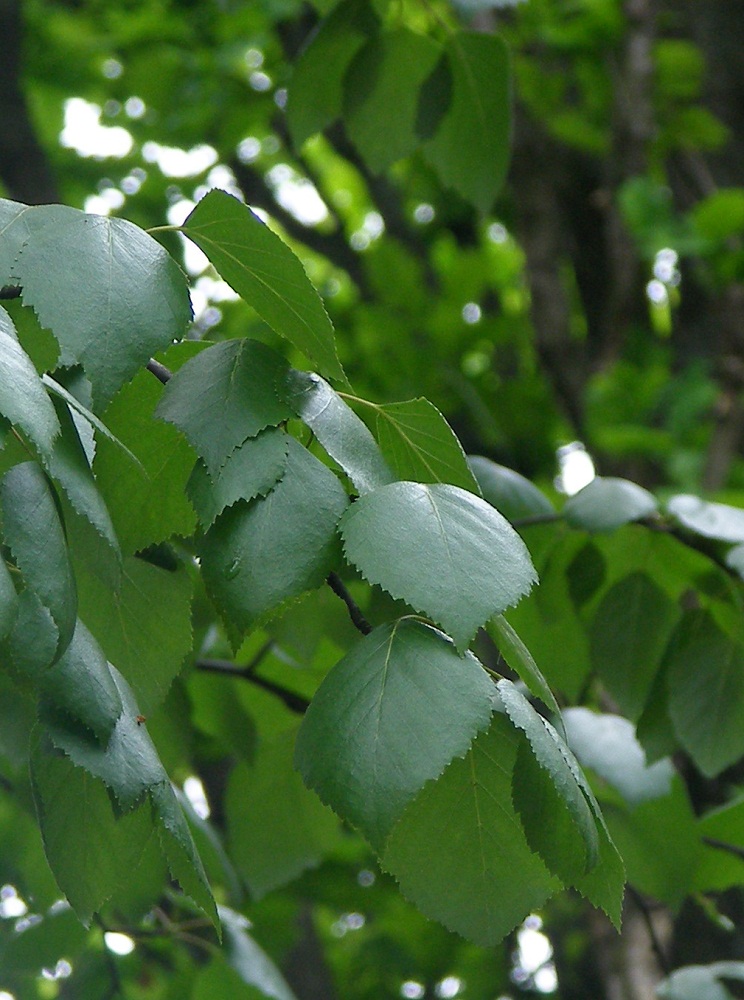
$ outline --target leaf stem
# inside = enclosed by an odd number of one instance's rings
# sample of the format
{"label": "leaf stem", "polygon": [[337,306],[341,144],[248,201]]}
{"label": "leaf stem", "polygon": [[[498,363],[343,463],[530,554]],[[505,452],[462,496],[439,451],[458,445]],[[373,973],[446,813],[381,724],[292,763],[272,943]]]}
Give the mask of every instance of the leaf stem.
{"label": "leaf stem", "polygon": [[166,384],[172,377],[172,372],[165,366],[156,360],[151,358],[146,367],[162,384]]}
{"label": "leaf stem", "polygon": [[364,635],[370,634],[373,628],[366,619],[337,573],[331,571],[326,581],[335,594],[343,600],[347,607],[351,621],[355,628]]}

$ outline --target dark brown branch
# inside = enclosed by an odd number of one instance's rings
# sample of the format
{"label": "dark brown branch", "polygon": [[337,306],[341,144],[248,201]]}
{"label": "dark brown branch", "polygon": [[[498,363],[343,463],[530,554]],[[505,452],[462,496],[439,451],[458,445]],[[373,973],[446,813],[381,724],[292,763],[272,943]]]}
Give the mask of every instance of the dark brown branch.
{"label": "dark brown branch", "polygon": [[357,630],[366,635],[372,631],[372,627],[367,621],[344,584],[335,572],[331,572],[326,581],[336,595],[342,599],[347,607],[351,621]]}
{"label": "dark brown branch", "polygon": [[744,862],[744,848],[715,838],[704,836],[702,839],[703,843],[712,848],[718,850],[731,854]]}
{"label": "dark brown branch", "polygon": [[0,287],[0,300],[12,300],[20,297],[22,293],[22,287],[9,285],[7,286]]}
{"label": "dark brown branch", "polygon": [[166,384],[171,378],[173,373],[165,366],[154,359],[150,359],[146,367],[162,384]]}
{"label": "dark brown branch", "polygon": [[309,703],[307,699],[278,683],[256,675],[255,671],[261,662],[274,645],[271,639],[263,646],[249,663],[241,666],[227,660],[215,659],[204,659],[197,661],[196,666],[199,671],[215,673],[246,681],[276,696],[291,711],[302,714],[307,710]]}

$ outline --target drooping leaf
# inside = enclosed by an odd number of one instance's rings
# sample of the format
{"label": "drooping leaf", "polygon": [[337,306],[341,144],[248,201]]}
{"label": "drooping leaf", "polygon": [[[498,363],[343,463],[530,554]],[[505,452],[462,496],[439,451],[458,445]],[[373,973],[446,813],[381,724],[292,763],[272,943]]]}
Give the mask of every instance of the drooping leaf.
{"label": "drooping leaf", "polygon": [[287,122],[294,146],[298,149],[313,134],[321,131],[340,116],[343,102],[343,79],[350,62],[356,52],[376,29],[378,20],[373,8],[363,0],[343,0],[323,22],[295,63],[289,87],[287,110]]}
{"label": "drooping leaf", "polygon": [[529,590],[536,577],[527,549],[513,528],[495,509],[473,494],[446,484],[425,485],[408,482],[396,482],[373,491],[355,502],[341,520],[341,530],[347,556],[369,581],[380,585],[394,597],[402,599],[440,624],[454,639],[459,648],[467,646],[478,627],[516,601]]}
{"label": "drooping leaf", "polygon": [[[484,213],[488,212],[505,178],[509,161],[511,108],[509,56],[504,42],[496,36],[482,33],[456,32],[450,36],[445,49],[446,70],[451,75],[451,97],[432,137],[424,145],[424,155],[437,172],[443,185],[451,188]],[[424,89],[423,94],[430,97],[431,90]],[[429,110],[426,117],[437,117]],[[436,100],[440,87],[433,93]]]}
{"label": "drooping leaf", "polygon": [[593,532],[604,532],[613,531],[626,523],[650,516],[658,510],[658,503],[651,493],[634,483],[627,480],[609,477],[595,477],[588,485],[567,500],[563,510],[564,517],[571,526]]}
{"label": "drooping leaf", "polygon": [[101,741],[106,741],[111,734],[123,709],[122,701],[105,657],[100,647],[83,623],[78,619],[72,641],[58,661],[44,675],[40,686],[44,696],[52,702],[55,708],[69,714],[71,718],[82,723]]}
{"label": "drooping leaf", "polygon": [[560,720],[560,709],[552,692],[531,654],[514,629],[504,617],[498,614],[488,623],[487,631],[497,645],[500,653],[506,662],[517,674],[534,696],[541,699],[545,705],[554,713],[559,730],[563,724]]}
{"label": "drooping leaf", "polygon": [[0,307],[0,413],[24,432],[42,455],[48,456],[52,449],[53,442],[59,431],[59,424],[53,407],[30,359],[19,343],[13,324],[6,310]]}
{"label": "drooping leaf", "polygon": [[293,370],[288,375],[286,386],[286,399],[297,415],[312,431],[331,458],[338,463],[348,476],[360,494],[364,493],[393,481],[393,476],[382,455],[379,446],[366,426],[328,383],[315,374]]}
{"label": "drooping leaf", "polygon": [[348,502],[348,498],[337,478],[294,439],[290,439],[286,471],[282,479],[267,496],[236,504],[222,514],[205,536],[202,548],[202,571],[208,590],[226,619],[238,630],[247,630],[286,601],[320,585],[331,569],[336,555],[336,526]]}
{"label": "drooping leaf", "polygon": [[96,636],[110,662],[114,663],[135,691],[140,708],[146,714],[150,714],[164,699],[187,654],[191,649],[191,582],[188,574],[182,567],[172,572],[135,557],[127,557],[123,563],[121,575],[115,587],[109,586],[86,568],[78,568],[79,604],[80,614]]}
{"label": "drooping leaf", "polygon": [[296,761],[306,783],[343,817],[360,829],[376,849],[381,849],[393,824],[427,780],[438,777],[454,756],[463,756],[477,733],[488,725],[492,709],[493,684],[473,655],[461,655],[441,632],[411,618],[379,627],[359,642],[329,673],[313,699],[298,734]]}
{"label": "drooping leaf", "polygon": [[54,404],[61,430],[54,443],[52,451],[46,463],[49,474],[61,487],[74,509],[91,524],[117,553],[119,548],[114,528],[105,502],[99,491],[73,419],[66,405],[58,398]]}
{"label": "drooping leaf", "polygon": [[468,456],[468,463],[478,483],[484,498],[511,522],[528,518],[556,515],[554,507],[545,495],[529,480],[515,471],[498,464],[487,458],[480,456]]}
{"label": "drooping leaf", "polygon": [[49,611],[41,602],[33,591],[27,589],[18,594],[17,612],[8,634],[1,647],[4,664],[11,674],[19,680],[37,682],[40,676],[53,662],[57,654],[59,642],[59,631]]}
{"label": "drooping leaf", "polygon": [[[440,55],[440,48],[425,36],[402,28],[371,36],[353,58],[344,78],[343,118],[347,133],[370,170],[379,173],[414,150],[420,142],[416,130],[419,89],[431,73]],[[379,127],[384,120],[385,128]]]}
{"label": "drooping leaf", "polygon": [[582,766],[590,768],[617,790],[626,801],[632,806],[668,795],[674,770],[670,760],[661,760],[650,766],[646,764],[644,752],[635,736],[634,728],[631,722],[617,715],[596,713],[584,707],[567,708],[563,714],[569,744]]}
{"label": "drooping leaf", "polygon": [[283,476],[287,464],[288,436],[277,428],[267,428],[254,437],[248,439],[231,453],[220,468],[211,476],[202,460],[197,462],[187,483],[187,492],[202,526],[209,527],[223,510],[241,499],[250,500],[267,494]]}
{"label": "drooping leaf", "polygon": [[550,870],[565,882],[570,882],[596,866],[599,855],[599,838],[592,811],[567,761],[570,754],[568,747],[560,745],[560,739],[552,728],[535,711],[509,680],[503,679],[496,684],[506,712],[513,724],[525,734],[527,743],[518,746],[512,789],[513,802],[520,816],[528,843],[543,859]]}
{"label": "drooping leaf", "polygon": [[726,542],[739,543],[744,542],[744,510],[724,504],[708,502],[692,495],[678,494],[669,500],[667,506],[670,513],[685,527],[701,536]]}
{"label": "drooping leaf", "polygon": [[190,360],[171,378],[155,411],[157,416],[177,426],[185,435],[205,463],[210,474],[215,475],[235,448],[267,427],[275,426],[291,417],[293,413],[279,397],[276,387],[288,367],[283,358],[260,342],[244,339],[234,339],[213,345]]}
{"label": "drooping leaf", "polygon": [[225,806],[228,836],[231,844],[231,857],[246,880],[254,898],[259,899],[274,889],[286,884],[307,869],[316,867],[337,843],[341,834],[338,820],[305,785],[292,763],[296,732],[288,730],[273,740],[260,742],[252,763],[238,765],[231,773],[227,788]]}
{"label": "drooping leaf", "polygon": [[396,877],[403,892],[424,914],[482,946],[492,947],[560,887],[526,842],[522,827],[511,801],[512,776],[519,738],[506,717],[496,712],[489,729],[478,736],[464,759],[455,759],[440,778],[427,784],[391,831],[381,863]]}
{"label": "drooping leaf", "polygon": [[737,613],[731,612],[732,619],[724,630],[709,611],[692,609],[684,614],[669,640],[666,661],[669,691],[669,713],[679,740],[705,776],[713,777],[744,754],[744,647],[740,639],[740,626]]}
{"label": "drooping leaf", "polygon": [[0,483],[0,502],[3,514],[3,530],[5,541],[12,553],[28,587],[50,613],[59,633],[57,653],[61,653],[71,641],[77,618],[77,600],[75,583],[69,559],[64,533],[51,488],[40,466],[34,462],[27,462],[15,466],[7,472]]}
{"label": "drooping leaf", "polygon": [[479,495],[479,487],[468,465],[462,446],[447,422],[437,408],[426,399],[420,398],[403,402],[375,406],[377,439],[384,456],[398,479],[427,483],[449,483]]}
{"label": "drooping leaf", "polygon": [[269,957],[247,932],[249,924],[245,917],[225,906],[221,906],[218,911],[224,930],[227,959],[243,981],[259,989],[264,996],[277,1000],[296,1000],[295,996],[278,969]]}
{"label": "drooping leaf", "polygon": [[301,262],[283,241],[238,200],[222,191],[215,190],[204,196],[180,228],[207,256],[225,281],[280,335],[317,363],[325,375],[346,381],[336,353],[333,327],[320,297],[308,278]]}
{"label": "drooping leaf", "polygon": [[624,715],[636,721],[642,713],[661,662],[664,650],[678,615],[678,610],[670,598],[645,573],[635,572],[625,577],[607,591],[593,618],[590,632],[592,665]]}
{"label": "drooping leaf", "polygon": [[62,365],[82,364],[92,384],[95,409],[101,409],[114,395],[156,352],[182,337],[192,314],[185,275],[163,247],[138,227],[121,219],[76,213],[41,228],[24,244],[14,266],[14,274],[23,286],[24,303],[32,305],[42,325],[52,330],[60,345]]}

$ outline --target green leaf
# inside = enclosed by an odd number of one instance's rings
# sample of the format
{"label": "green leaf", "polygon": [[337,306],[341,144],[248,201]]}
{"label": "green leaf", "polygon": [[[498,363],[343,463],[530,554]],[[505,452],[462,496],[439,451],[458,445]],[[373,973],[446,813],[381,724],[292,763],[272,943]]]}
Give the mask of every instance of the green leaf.
{"label": "green leaf", "polygon": [[340,521],[347,557],[369,581],[380,585],[394,597],[403,600],[441,625],[454,639],[459,649],[468,645],[479,626],[517,600],[530,589],[536,577],[526,546],[508,522],[492,507],[474,495],[451,485],[398,482],[379,488],[356,501]]}
{"label": "green leaf", "polygon": [[295,995],[289,987],[278,969],[272,961],[247,932],[248,922],[244,916],[222,905],[218,911],[224,929],[225,941],[225,949],[228,961],[238,974],[243,982],[254,986],[261,991],[264,996],[277,1000],[296,1000]]}
{"label": "green leaf", "polygon": [[19,681],[30,680],[36,684],[44,669],[51,665],[57,653],[59,642],[59,632],[50,613],[33,591],[27,589],[18,594],[17,613],[9,633],[2,645],[3,659],[9,670]]}
{"label": "green leaf", "polygon": [[574,775],[579,766],[572,760],[573,770],[567,762],[570,752],[547,722],[541,718],[509,680],[503,679],[496,684],[506,712],[513,724],[525,733],[527,744],[521,743],[517,751],[512,790],[513,802],[521,818],[526,838],[531,847],[541,856],[550,870],[565,882],[571,882],[596,866],[599,855],[599,838],[592,811]]}
{"label": "green leaf", "polygon": [[344,76],[354,55],[378,26],[378,19],[372,7],[364,0],[346,0],[337,6],[323,22],[295,63],[289,86],[287,109],[287,122],[294,146],[298,149],[309,136],[321,131],[339,117],[342,109]]}
{"label": "green leaf", "polygon": [[519,738],[506,717],[496,713],[488,730],[477,737],[465,758],[454,760],[439,779],[429,783],[409,806],[391,832],[381,863],[396,877],[404,894],[426,915],[482,946],[491,948],[560,887],[537,856],[530,850],[511,800],[512,776]]}
{"label": "green leaf", "polygon": [[241,338],[212,345],[190,360],[169,380],[155,415],[179,427],[204,461],[211,475],[215,475],[235,448],[267,427],[276,425],[292,417],[292,412],[277,394],[276,388],[289,366],[281,356],[259,342]]}
{"label": "green leaf", "polygon": [[180,228],[206,255],[222,277],[261,317],[273,329],[319,365],[323,374],[346,381],[336,353],[333,327],[320,297],[308,278],[301,262],[285,243],[238,200],[222,191],[213,190],[202,199]]}
{"label": "green leaf", "polygon": [[41,689],[46,698],[50,699],[56,708],[65,712],[91,730],[100,741],[106,741],[110,736],[123,709],[122,701],[105,657],[99,645],[79,618],[72,641],[58,661],[42,676]]}
{"label": "green leaf", "polygon": [[83,214],[77,209],[61,205],[28,206],[20,203],[0,199],[0,286],[9,285],[18,285],[19,281],[15,266],[18,255],[34,233],[47,225],[61,225],[76,220]]}
{"label": "green leaf", "polygon": [[[186,495],[186,485],[194,464],[194,451],[177,428],[153,418],[155,409],[162,396],[162,388],[149,371],[143,371],[119,392],[105,412],[106,425],[111,429],[104,438],[98,437],[94,469],[99,489],[107,504],[123,551],[129,554],[176,535],[189,536],[195,528],[196,518]],[[173,346],[164,356],[168,364],[175,368],[202,346],[191,342]],[[122,448],[132,456],[132,461],[122,461]]]}
{"label": "green leaf", "polygon": [[667,506],[668,510],[682,525],[695,533],[704,537],[732,543],[744,542],[744,510],[724,504],[707,502],[693,495],[678,494],[669,500]]}
{"label": "green leaf", "polygon": [[294,439],[290,439],[285,476],[267,496],[236,504],[222,514],[205,536],[202,547],[202,571],[207,588],[221,612],[232,625],[242,631],[249,629],[288,600],[320,585],[332,568],[336,555],[336,526],[349,500],[337,478]]}
{"label": "green leaf", "polygon": [[40,466],[34,462],[27,462],[15,466],[7,472],[0,483],[0,501],[3,513],[3,534],[27,585],[49,611],[59,633],[57,652],[62,653],[72,639],[77,617],[77,600],[75,583],[69,559],[64,533],[52,490]]}
{"label": "green leaf", "polygon": [[288,730],[271,741],[261,741],[251,764],[240,764],[231,771],[226,794],[225,809],[231,857],[247,881],[252,897],[258,899],[298,877],[304,870],[317,867],[340,839],[339,821],[303,783],[292,763],[296,731]]}
{"label": "green leaf", "polygon": [[353,58],[344,78],[344,96],[343,115],[346,132],[371,171],[379,174],[398,160],[410,154],[420,144],[416,131],[419,89],[430,75],[440,56],[440,48],[428,38],[402,27],[372,36]]}
{"label": "green leaf", "polygon": [[593,532],[607,532],[612,531],[627,523],[650,516],[658,510],[658,503],[651,493],[634,483],[627,480],[608,477],[595,477],[587,486],[568,499],[563,509],[563,515],[570,526]]}
{"label": "green leaf", "polygon": [[297,737],[296,761],[306,783],[317,791],[323,801],[362,831],[374,847],[380,850],[393,824],[426,781],[438,777],[453,757],[464,755],[476,734],[490,723],[494,686],[472,653],[460,655],[446,636],[431,627],[409,618],[379,627],[359,642],[329,673],[312,700]]}
{"label": "green leaf", "polygon": [[155,240],[132,223],[119,219],[78,213],[42,227],[24,244],[13,270],[23,287],[24,303],[33,307],[42,325],[52,330],[60,345],[62,366],[82,364],[92,384],[96,409],[101,408],[159,350],[182,337],[192,314],[186,278],[176,263]]}
{"label": "green leaf", "polygon": [[[489,211],[506,175],[510,149],[510,75],[508,50],[501,39],[493,35],[478,33],[454,32],[448,40],[443,58],[451,78],[451,98],[445,109],[433,136],[423,147],[425,157],[437,172],[443,185],[451,188],[484,213]],[[441,75],[442,69],[433,71]]]}
{"label": "green leaf", "polygon": [[[123,815],[115,809],[104,784],[87,771],[74,765],[69,758],[54,748],[41,726],[37,727],[31,747],[30,762],[33,791],[47,859],[57,882],[81,921],[87,925],[96,911],[132,876],[153,833],[149,807],[145,805]],[[159,894],[161,886],[153,886],[153,900]]]}
{"label": "green leaf", "polygon": [[13,424],[17,425],[28,437],[42,455],[48,456],[51,452],[54,440],[59,432],[59,423],[53,407],[30,359],[19,343],[13,324],[6,310],[0,307],[0,412]]}
{"label": "green leaf", "polygon": [[487,625],[487,631],[497,645],[501,655],[510,668],[514,670],[533,695],[539,698],[555,715],[559,729],[562,725],[560,710],[553,694],[530,652],[507,620],[500,614],[495,616]]}
{"label": "green leaf", "polygon": [[135,557],[126,557],[118,583],[114,589],[82,566],[78,570],[79,612],[99,641],[109,661],[115,664],[135,691],[140,708],[146,714],[152,713],[163,700],[192,646],[191,619],[191,580],[185,569],[166,570]]}
{"label": "green leaf", "polygon": [[[744,797],[739,794],[724,805],[710,811],[701,817],[698,823],[698,830],[704,846],[700,862],[694,874],[694,889],[704,892],[722,891],[732,887],[741,885],[744,871]],[[728,845],[734,848],[734,852],[722,848],[721,845]]]}
{"label": "green leaf", "polygon": [[203,460],[197,462],[188,481],[186,489],[201,524],[208,528],[223,510],[241,499],[250,500],[267,494],[283,476],[286,468],[289,444],[287,435],[277,428],[267,428],[237,447],[228,457],[223,465],[211,477]]}
{"label": "green leaf", "polygon": [[286,399],[296,414],[312,431],[329,456],[344,470],[360,494],[391,482],[394,478],[381,453],[379,446],[366,426],[327,382],[317,375],[292,369],[287,378]]}
{"label": "green leaf", "polygon": [[100,494],[73,419],[67,406],[59,400],[55,400],[54,406],[59,422],[61,432],[54,442],[52,452],[45,464],[50,475],[61,487],[74,509],[91,524],[117,553],[119,548],[112,521],[104,500]]}
{"label": "green leaf", "polygon": [[528,518],[557,516],[554,507],[545,495],[528,479],[516,472],[481,456],[468,456],[468,464],[477,481],[484,498],[511,522]]}
{"label": "green leaf", "polygon": [[722,979],[744,980],[744,962],[723,961],[704,965],[690,965],[677,969],[657,986],[657,996],[663,1000],[735,1000],[735,995],[727,989]]}
{"label": "green leaf", "polygon": [[590,653],[593,667],[623,714],[635,722],[640,717],[647,701],[668,640],[678,616],[678,610],[674,603],[645,573],[635,572],[623,578],[606,592],[592,620],[590,631]]}
{"label": "green leaf", "polygon": [[648,767],[641,745],[636,738],[632,723],[617,715],[596,713],[584,707],[564,709],[563,715],[569,745],[583,767],[591,769],[620,793],[624,800],[632,806],[668,795],[674,771],[671,761],[665,758]]}
{"label": "green leaf", "polygon": [[189,1000],[214,1000],[218,998],[228,997],[232,1000],[263,1000],[266,995],[263,991],[245,983],[236,970],[232,968],[221,954],[215,954],[206,965],[200,966],[194,979],[193,987],[189,995]]}
{"label": "green leaf", "polygon": [[4,559],[0,558],[0,641],[5,640],[13,626],[18,614],[18,598],[11,574]]}
{"label": "green leaf", "polygon": [[735,619],[724,631],[709,611],[693,610],[685,613],[669,640],[666,661],[669,691],[669,711],[677,737],[704,775],[712,778],[744,754],[744,648],[741,643],[738,612],[730,614]]}
{"label": "green leaf", "polygon": [[468,465],[462,446],[447,422],[437,408],[426,399],[420,398],[404,402],[380,405],[358,401],[374,408],[376,415],[376,435],[383,454],[398,479],[427,483],[449,483],[479,495],[479,487]]}

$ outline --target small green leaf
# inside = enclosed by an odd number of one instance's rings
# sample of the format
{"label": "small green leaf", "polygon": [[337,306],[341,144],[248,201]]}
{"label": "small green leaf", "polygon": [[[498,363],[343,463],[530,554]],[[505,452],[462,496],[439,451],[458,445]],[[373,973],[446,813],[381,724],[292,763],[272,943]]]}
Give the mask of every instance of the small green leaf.
{"label": "small green leaf", "polygon": [[122,701],[105,657],[98,644],[83,623],[78,619],[72,641],[58,661],[42,676],[41,689],[45,697],[51,700],[55,708],[65,712],[91,730],[100,741],[107,741],[123,709]]}
{"label": "small green leaf", "polygon": [[563,510],[563,515],[570,526],[593,532],[610,532],[627,523],[653,515],[658,510],[658,503],[651,493],[634,483],[627,480],[608,477],[595,477],[588,485],[567,500]]}
{"label": "small green leaf", "polygon": [[464,759],[455,759],[438,780],[428,783],[406,810],[390,834],[381,863],[396,877],[403,892],[424,914],[482,946],[493,947],[561,886],[529,847],[511,800],[512,776],[519,738],[506,717],[496,712],[489,729],[478,736]]}
{"label": "small green leaf", "polygon": [[539,698],[555,715],[558,727],[562,728],[560,709],[551,690],[531,654],[509,622],[499,613],[488,623],[487,631],[497,645],[501,655],[511,669],[517,674],[533,695]]}
{"label": "small green leaf", "polygon": [[52,490],[40,466],[33,461],[14,466],[7,472],[0,483],[0,501],[3,513],[3,530],[5,541],[12,553],[27,585],[49,612],[59,632],[58,653],[62,653],[72,639],[77,617],[77,600],[75,583],[69,559],[65,537]]}
{"label": "small green leaf", "polygon": [[446,636],[431,627],[409,618],[377,628],[362,640],[329,672],[311,703],[298,734],[296,761],[306,783],[317,791],[323,801],[359,829],[379,851],[395,821],[427,780],[438,777],[453,757],[465,754],[477,732],[489,725],[492,708],[493,685],[473,654],[460,655]]}
{"label": "small green leaf", "polygon": [[599,854],[599,838],[592,811],[574,775],[579,766],[572,760],[573,770],[567,762],[570,752],[547,722],[540,717],[509,680],[503,679],[496,684],[506,712],[513,724],[525,734],[528,743],[518,746],[512,790],[513,802],[521,818],[528,843],[543,859],[550,870],[565,882],[571,882],[596,866]]}
{"label": "small green leaf", "polygon": [[670,513],[685,527],[701,536],[726,542],[737,543],[744,542],[744,510],[724,504],[707,502],[693,495],[678,494],[669,500],[667,506]]}
{"label": "small green leaf", "polygon": [[[443,58],[446,69],[451,75],[451,97],[439,111],[442,116],[432,138],[423,147],[425,157],[437,172],[443,185],[451,188],[484,213],[488,212],[505,178],[509,162],[511,94],[508,50],[501,39],[491,34],[456,32],[449,37]],[[422,93],[427,94],[432,89],[425,87]],[[441,93],[443,88],[436,88],[435,93]],[[442,69],[435,69],[433,73],[442,73]]]}
{"label": "small green leaf", "polygon": [[371,171],[379,174],[398,160],[410,154],[419,144],[416,128],[419,90],[434,68],[440,55],[440,48],[428,38],[403,28],[372,36],[353,58],[345,76],[343,116],[346,132]]}
{"label": "small green leaf", "polygon": [[454,639],[459,649],[467,646],[480,625],[515,602],[530,589],[536,577],[526,546],[511,526],[495,509],[473,494],[450,485],[398,482],[379,488],[356,501],[340,521],[347,557],[369,581],[380,585],[394,597],[403,600],[441,625]]}
{"label": "small green leaf", "polygon": [[286,399],[297,415],[312,431],[329,456],[342,467],[360,494],[364,493],[393,481],[393,476],[382,455],[379,446],[366,426],[326,381],[314,374],[293,370],[288,375],[286,389]]}
{"label": "small green leaf", "polygon": [[12,424],[16,424],[28,437],[42,455],[48,456],[52,450],[53,442],[59,431],[59,423],[53,407],[31,361],[19,343],[13,324],[6,310],[0,307],[0,411]]}
{"label": "small green leaf", "polygon": [[320,585],[332,568],[336,557],[336,526],[349,500],[337,478],[294,439],[289,439],[287,467],[283,478],[267,496],[236,504],[222,514],[205,536],[202,547],[202,570],[207,589],[228,621],[241,631],[251,628],[262,618],[280,607],[284,602]]}
{"label": "small green leaf", "polygon": [[624,716],[636,721],[642,713],[650,692],[671,632],[678,617],[678,610],[673,601],[644,573],[636,572],[625,577],[607,591],[592,620],[590,632],[590,649],[592,664]]}
{"label": "small green leaf", "polygon": [[399,479],[428,483],[450,483],[480,496],[480,489],[468,465],[462,446],[447,422],[437,408],[426,399],[419,398],[399,403],[374,405],[376,416],[376,435],[384,456]]}
{"label": "small green leaf", "polygon": [[478,483],[484,498],[511,522],[528,518],[557,516],[554,507],[548,499],[530,480],[510,469],[481,456],[468,456],[468,464]]}
{"label": "small green leaf", "polygon": [[186,363],[169,381],[155,412],[156,416],[178,426],[204,461],[210,474],[215,475],[235,448],[267,427],[275,426],[291,417],[293,413],[277,394],[276,387],[289,366],[281,356],[259,342],[242,338],[225,341],[211,346]]}
{"label": "small green leaf", "polygon": [[14,266],[14,273],[22,285],[24,303],[33,307],[42,325],[52,330],[61,347],[61,365],[81,364],[92,384],[95,409],[101,408],[159,350],[182,337],[192,314],[186,278],[176,263],[155,240],[132,223],[119,219],[77,213],[41,227],[24,245]]}
{"label": "small green leaf", "polygon": [[222,191],[213,190],[200,201],[180,229],[204,252],[223,278],[273,329],[319,365],[323,374],[346,381],[336,353],[333,327],[320,297],[308,278],[301,262],[285,243],[238,200]]}
{"label": "small green leaf", "polygon": [[669,686],[669,712],[677,737],[706,777],[713,777],[744,754],[744,647],[739,639],[740,633],[739,613],[730,612],[734,621],[728,622],[725,632],[709,611],[693,610],[685,613],[669,640],[666,662]]}
{"label": "small green leaf", "polygon": [[321,25],[295,63],[289,86],[287,108],[287,122],[294,146],[298,149],[308,137],[322,130],[338,118],[342,111],[344,75],[354,55],[378,26],[378,19],[371,5],[363,0],[346,0],[338,4]]}
{"label": "small green leaf", "polygon": [[115,664],[135,691],[140,708],[146,714],[150,714],[161,704],[192,646],[191,619],[191,580],[184,568],[168,571],[136,557],[126,557],[118,583],[114,588],[108,585],[87,568],[78,567],[79,605],[80,614],[97,637],[109,661]]}
{"label": "small green leaf", "polygon": [[231,857],[247,881],[253,898],[259,899],[274,889],[288,883],[310,868],[315,868],[340,840],[340,822],[303,783],[292,763],[296,731],[288,730],[273,740],[261,742],[251,763],[237,765],[230,774],[225,803],[227,830],[231,845]]}
{"label": "small green leaf", "polygon": [[197,462],[188,481],[186,489],[201,524],[208,528],[224,509],[241,500],[251,500],[259,496],[265,496],[283,476],[287,465],[288,445],[289,436],[277,428],[267,428],[237,447],[228,457],[223,465],[211,477],[203,460]]}

